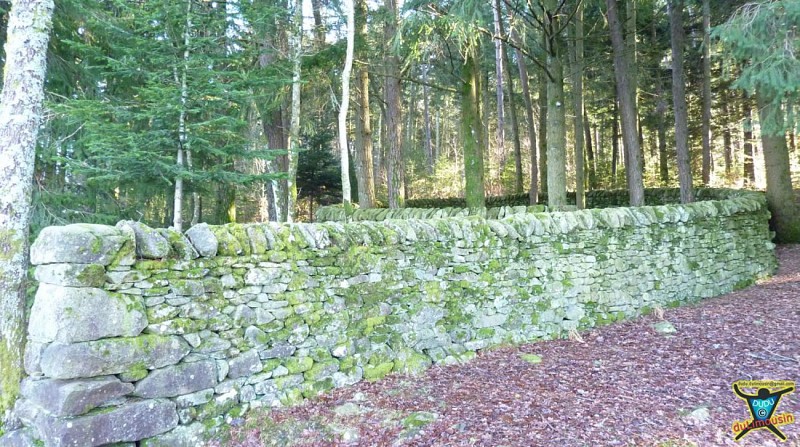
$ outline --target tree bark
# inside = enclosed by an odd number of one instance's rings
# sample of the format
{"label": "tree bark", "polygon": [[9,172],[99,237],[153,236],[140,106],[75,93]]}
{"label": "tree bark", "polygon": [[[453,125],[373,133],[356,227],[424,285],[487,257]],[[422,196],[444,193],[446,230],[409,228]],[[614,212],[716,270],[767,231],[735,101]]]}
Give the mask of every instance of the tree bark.
{"label": "tree bark", "polygon": [[753,133],[752,110],[751,101],[747,94],[743,92],[743,115],[744,117],[742,125],[744,142],[743,147],[743,166],[744,182],[745,186],[755,186],[754,152],[753,143],[754,140]]}
{"label": "tree bark", "polygon": [[498,170],[501,174],[504,169],[506,159],[505,142],[504,92],[503,91],[504,75],[503,71],[504,49],[501,39],[502,33],[502,26],[500,0],[494,0],[492,5],[494,28],[496,36],[494,40],[495,50],[496,97],[497,115],[496,140],[496,154],[501,163]]}
{"label": "tree bark", "polygon": [[546,0],[545,5],[545,33],[547,41],[546,52],[546,65],[548,73],[547,80],[547,177],[548,205],[553,206],[566,205],[566,119],[564,99],[563,47],[560,31],[562,26],[561,17],[557,12],[559,2],[555,0]]}
{"label": "tree bark", "polygon": [[[513,83],[510,68],[509,55],[507,51],[503,48],[502,70],[505,77],[505,83],[507,91],[509,110],[509,114],[511,121],[512,140],[514,148],[515,170],[515,193],[520,194],[524,192],[523,179],[521,145],[519,133],[519,125],[515,101]],[[506,36],[502,19],[498,19],[498,24],[499,36]],[[499,0],[495,0],[495,6],[498,10],[498,15],[502,16],[500,8],[500,4]]]}
{"label": "tree bark", "polygon": [[[611,134],[612,150],[611,170],[612,184],[616,187],[617,185],[617,169],[619,158],[619,117],[620,113],[619,109],[617,96],[615,94],[611,123],[612,130]],[[614,88],[618,90],[618,87]],[[617,93],[615,89],[615,93]]]}
{"label": "tree bark", "polygon": [[722,113],[724,122],[722,131],[723,135],[723,145],[726,180],[730,180],[732,169],[732,159],[733,155],[732,142],[732,137],[730,129],[730,116],[729,114],[730,110],[727,102],[729,98],[726,88],[722,92],[721,104],[722,106]]}
{"label": "tree bark", "polygon": [[23,356],[25,341],[25,296],[29,255],[28,243],[36,141],[42,109],[48,43],[54,5],[52,0],[20,0],[13,2],[8,18],[2,93],[0,93],[0,140],[4,141],[0,149],[0,279],[0,371],[0,419],[9,423],[11,409],[19,393],[19,384],[23,374]]}
{"label": "tree bark", "polygon": [[712,103],[711,92],[710,39],[710,4],[709,0],[702,0],[703,22],[703,74],[702,87],[703,93],[702,116],[702,179],[703,185],[707,186],[710,184],[711,166],[712,161],[711,154],[711,107]]}
{"label": "tree bark", "polygon": [[477,48],[469,48],[466,52],[462,73],[463,82],[461,92],[461,132],[463,140],[465,175],[465,194],[467,207],[471,209],[483,208],[485,204],[484,181],[484,164],[482,146],[482,126],[480,118],[480,111],[481,77],[477,60]]}
{"label": "tree bark", "polygon": [[[369,99],[369,76],[366,64],[362,63],[357,67],[356,111],[355,141],[353,155],[358,188],[359,208],[368,209],[374,207],[375,199],[375,189],[372,169],[373,165],[372,158],[373,149],[372,138],[371,115]],[[367,49],[367,7],[366,0],[355,0],[356,20],[355,50],[359,60],[364,62],[368,58]]]}
{"label": "tree bark", "polygon": [[583,113],[585,139],[585,143],[588,165],[588,189],[593,190],[597,188],[596,169],[596,161],[593,148],[592,135],[592,131],[586,109],[584,106]]}
{"label": "tree bark", "polygon": [[[538,204],[539,175],[537,151],[536,131],[534,125],[534,118],[532,102],[530,94],[529,81],[527,70],[522,52],[517,48],[515,48],[515,54],[517,62],[523,98],[525,106],[528,131],[528,145],[531,155],[530,161],[531,165],[530,187],[529,194],[529,204],[534,205]],[[512,30],[512,38],[518,46],[518,40]]]}
{"label": "tree bark", "polygon": [[606,0],[608,20],[614,56],[615,75],[620,106],[623,138],[625,153],[626,178],[631,206],[644,206],[644,190],[642,170],[641,153],[639,145],[636,112],[635,89],[631,88],[631,82],[626,63],[625,52],[625,46],[622,35],[622,26],[619,20],[617,11],[616,0]]}
{"label": "tree bark", "polygon": [[673,104],[675,120],[675,142],[677,154],[678,173],[681,199],[681,203],[688,203],[693,201],[693,191],[690,153],[688,139],[688,123],[687,108],[683,62],[684,31],[683,26],[683,0],[669,0],[669,8],[672,56],[672,82]]}
{"label": "tree bark", "polygon": [[[766,191],[767,200],[772,217],[771,221],[776,233],[775,239],[777,243],[800,243],[800,208],[792,187],[789,155],[784,132],[774,134],[766,131],[762,128],[761,138],[765,164],[767,186]],[[759,112],[760,123],[764,123],[774,119],[777,129],[782,129],[784,122],[783,111],[779,102],[762,90],[758,90],[756,95]]]}
{"label": "tree bark", "polygon": [[351,189],[349,171],[349,153],[347,131],[347,117],[349,105],[350,87],[349,86],[354,54],[355,21],[353,0],[345,0],[344,5],[347,16],[347,42],[345,63],[342,74],[342,94],[338,116],[338,137],[340,152],[343,206],[349,211],[351,201]]}
{"label": "tree bark", "polygon": [[576,205],[579,210],[585,208],[584,197],[584,122],[583,75],[583,63],[584,53],[583,30],[583,9],[582,4],[578,4],[574,17],[574,33],[572,77],[572,87],[574,123],[574,147],[576,182]]}
{"label": "tree bark", "polygon": [[[385,79],[386,111],[386,124],[388,144],[387,163],[387,180],[388,200],[390,208],[399,208],[403,206],[403,196],[399,193],[403,190],[402,155],[402,124],[400,94],[401,89],[400,80],[400,64],[398,56],[391,51],[386,57],[385,64],[387,75]],[[397,7],[396,0],[383,0],[388,14],[384,27],[384,38],[387,45],[394,39],[397,32]]]}
{"label": "tree bark", "polygon": [[423,74],[423,80],[426,84],[423,84],[423,111],[425,138],[426,173],[431,176],[434,172],[434,166],[436,159],[433,148],[430,108],[430,95],[429,88],[427,84],[428,80],[428,73],[430,66],[429,62],[422,66]]}
{"label": "tree bark", "polygon": [[288,143],[287,161],[286,202],[286,222],[293,222],[296,214],[297,190],[296,182],[299,152],[301,99],[301,69],[303,22],[302,0],[293,0],[291,4],[292,18],[288,39],[291,51],[292,65],[292,84],[290,129]]}
{"label": "tree bark", "polygon": [[185,162],[186,151],[188,151],[188,137],[186,127],[186,110],[188,98],[188,92],[187,77],[189,68],[190,48],[190,39],[192,26],[191,15],[192,0],[186,0],[186,12],[184,33],[183,35],[184,39],[183,66],[178,77],[178,68],[174,70],[176,83],[179,83],[180,89],[180,106],[178,128],[179,143],[177,148],[176,165],[178,173],[175,179],[174,191],[173,214],[173,227],[177,232],[182,232],[183,222],[182,212],[183,204],[183,173]]}

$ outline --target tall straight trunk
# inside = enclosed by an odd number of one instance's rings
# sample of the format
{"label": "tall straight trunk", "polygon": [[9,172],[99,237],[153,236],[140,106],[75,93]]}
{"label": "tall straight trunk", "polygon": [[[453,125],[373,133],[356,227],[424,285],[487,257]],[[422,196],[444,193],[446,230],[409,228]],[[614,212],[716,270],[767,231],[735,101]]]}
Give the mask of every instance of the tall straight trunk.
{"label": "tall straight trunk", "polygon": [[539,124],[538,131],[539,138],[538,142],[539,156],[539,170],[541,191],[547,194],[547,128],[548,118],[547,81],[547,77],[545,73],[540,70],[538,78],[538,82],[539,86],[538,91]]}
{"label": "tall straight trunk", "polygon": [[743,164],[744,184],[747,186],[754,186],[755,180],[753,137],[752,106],[750,98],[744,92],[742,104],[744,118],[742,123],[744,140],[743,149]]}
{"label": "tall straight trunk", "polygon": [[423,84],[423,116],[424,120],[425,142],[426,168],[426,172],[430,175],[432,175],[434,171],[435,156],[433,148],[431,119],[429,107],[430,97],[429,88],[427,84],[428,80],[428,71],[430,67],[430,64],[425,64],[422,69],[423,71],[423,80],[426,84]]}
{"label": "tall straight trunk", "polygon": [[576,183],[576,205],[579,210],[585,208],[584,199],[584,122],[583,73],[584,44],[583,39],[583,11],[582,4],[579,3],[573,19],[574,21],[574,33],[572,79],[572,87],[574,123],[574,139]]}
{"label": "tall straight trunk", "polygon": [[483,208],[485,204],[484,181],[484,165],[482,145],[482,136],[483,128],[481,124],[480,115],[481,76],[477,59],[477,49],[473,47],[467,49],[462,72],[463,83],[461,90],[461,132],[463,140],[465,183],[465,195],[467,207],[471,209]]}
{"label": "tall straight trunk", "polygon": [[[538,203],[539,178],[537,154],[536,136],[534,124],[534,118],[532,102],[530,94],[529,80],[526,65],[521,51],[515,47],[515,54],[517,61],[523,100],[525,105],[527,125],[528,129],[528,145],[531,155],[530,161],[531,173],[530,179],[529,202],[532,206]],[[512,37],[516,43],[519,42],[512,30]]]}
{"label": "tall straight trunk", "polygon": [[[390,208],[400,208],[403,204],[403,196],[399,193],[403,189],[402,156],[402,124],[400,94],[401,90],[400,79],[400,62],[398,56],[390,52],[386,57],[384,64],[387,74],[385,81],[386,111],[386,124],[388,145],[387,162],[387,180],[388,200]],[[385,7],[388,13],[384,27],[384,38],[387,44],[393,40],[397,32],[397,7],[396,0],[384,0]]]}
{"label": "tall straight trunk", "polygon": [[314,19],[314,34],[315,46],[317,50],[321,49],[324,45],[325,41],[325,28],[322,21],[321,9],[322,7],[322,0],[312,0],[311,2],[313,19]]}
{"label": "tall straight trunk", "polygon": [[352,68],[354,53],[355,21],[353,0],[345,0],[344,5],[347,16],[347,40],[345,64],[342,73],[342,97],[340,103],[340,109],[338,115],[338,137],[340,152],[343,203],[346,210],[349,210],[351,202],[351,189],[349,171],[349,156],[347,132],[347,117],[349,105],[350,87],[350,76]]}
{"label": "tall straight trunk", "polygon": [[723,144],[726,181],[729,180],[732,172],[732,160],[733,154],[732,141],[732,137],[730,129],[730,116],[729,114],[730,110],[727,102],[729,98],[727,89],[722,90],[721,107],[722,105],[723,126]]}
{"label": "tall straight trunk", "polygon": [[709,0],[702,0],[703,26],[703,70],[702,89],[703,93],[702,116],[702,183],[706,186],[710,184],[711,166],[712,161],[711,154],[711,107],[712,103],[711,92],[711,75],[710,52],[710,4]]}
{"label": "tall straight trunk", "polygon": [[[375,201],[375,191],[372,167],[372,155],[373,151],[369,87],[369,76],[366,64],[359,64],[357,71],[357,87],[355,92],[356,110],[355,141],[353,154],[355,171],[358,187],[358,193],[359,207],[363,209],[373,208]],[[356,20],[355,50],[359,60],[364,60],[368,59],[366,38],[367,30],[367,9],[366,0],[355,0]]]}
{"label": "tall straight trunk", "polygon": [[612,182],[615,187],[617,184],[617,170],[619,155],[619,109],[617,97],[615,95],[611,122],[612,128],[611,136],[612,142],[612,151],[611,172]]}
{"label": "tall straight trunk", "polygon": [[[637,50],[637,8],[636,4],[637,0],[625,0],[624,47],[626,70],[628,74],[630,93],[633,98],[635,115],[634,118],[635,122],[639,123],[638,108],[638,84],[639,76]],[[640,139],[639,144],[640,150],[642,145],[642,141]]]}
{"label": "tall straight trunk", "polygon": [[2,92],[0,96],[0,138],[4,142],[0,148],[0,248],[0,353],[0,427],[11,420],[10,411],[19,393],[19,386],[23,373],[23,354],[25,342],[25,309],[29,252],[29,234],[36,140],[42,111],[43,88],[46,72],[46,58],[54,4],[52,0],[20,0],[13,2],[8,17]]}
{"label": "tall straight trunk", "polygon": [[683,66],[683,48],[684,42],[683,13],[684,9],[683,0],[669,0],[669,9],[672,53],[672,81],[673,104],[675,120],[675,142],[677,154],[678,173],[681,199],[681,203],[688,203],[693,201],[693,191],[690,153],[688,139],[688,125],[687,106],[685,86],[685,78]]}
{"label": "tall straight trunk", "polygon": [[[780,102],[763,90],[759,89],[756,94],[761,130],[761,137],[766,173],[766,197],[772,217],[771,221],[776,233],[775,241],[779,243],[800,243],[800,207],[793,190],[790,169],[790,162],[785,133],[782,129],[784,122],[784,114]],[[769,132],[762,123],[775,122],[776,127],[781,130],[777,133]]]}
{"label": "tall straight trunk", "polygon": [[[522,165],[522,160],[521,145],[519,133],[519,125],[515,101],[513,83],[511,73],[509,60],[510,56],[507,51],[503,48],[502,70],[505,77],[505,83],[508,95],[509,115],[511,120],[512,140],[514,148],[515,170],[515,193],[520,194],[524,192]],[[499,35],[505,36],[504,24],[501,18],[498,22]],[[499,0],[495,0],[495,6],[500,14],[500,5]]]}
{"label": "tall straight trunk", "polygon": [[293,18],[288,39],[292,54],[292,83],[290,128],[288,144],[287,161],[286,222],[293,222],[296,214],[297,190],[296,182],[298,162],[300,134],[301,80],[301,67],[303,22],[302,0],[293,0],[291,5]]}
{"label": "tall straight trunk", "polygon": [[[666,121],[667,103],[664,90],[664,82],[660,71],[656,74],[655,85],[655,100],[656,104],[655,111],[656,130],[657,136],[659,167],[659,179],[662,185],[666,186],[669,182],[669,177],[666,136],[666,129],[667,125]],[[654,20],[651,25],[652,40],[657,41],[657,30],[656,21]]]}
{"label": "tall straight trunk", "polygon": [[177,148],[176,165],[178,172],[175,180],[174,191],[173,214],[173,227],[176,231],[181,232],[183,227],[182,207],[184,187],[183,182],[183,172],[185,164],[185,152],[189,150],[186,126],[186,111],[188,96],[187,74],[189,69],[190,47],[189,48],[192,25],[191,14],[192,0],[186,0],[186,12],[184,34],[183,36],[184,40],[183,65],[181,70],[174,69],[175,80],[180,86],[180,106],[178,128],[179,143]]}
{"label": "tall straight trunk", "polygon": [[[193,226],[199,223],[201,216],[201,198],[199,193],[195,189],[192,193],[192,216],[190,225]],[[188,150],[186,152],[186,166],[189,171],[193,171],[193,165],[192,152]]]}
{"label": "tall straight trunk", "polygon": [[616,0],[606,0],[608,20],[614,56],[614,68],[620,107],[624,148],[625,152],[626,179],[631,206],[644,206],[644,189],[642,167],[642,157],[639,145],[635,95],[630,83],[630,76],[627,70],[625,54],[625,45],[622,34],[622,28],[617,11]]}
{"label": "tall straight trunk", "polygon": [[547,123],[547,165],[548,205],[553,206],[566,205],[566,124],[563,65],[563,45],[560,33],[562,24],[561,17],[557,12],[559,5],[558,0],[546,0],[545,24],[547,41],[546,52],[546,65],[548,73],[547,80],[547,104],[548,108]]}
{"label": "tall straight trunk", "polygon": [[597,188],[596,169],[596,163],[592,139],[592,131],[586,109],[584,106],[583,113],[583,122],[585,137],[585,143],[588,166],[588,189],[593,190]]}
{"label": "tall straight trunk", "polygon": [[497,113],[496,144],[496,153],[501,161],[499,171],[502,172],[506,160],[505,139],[504,93],[503,90],[504,76],[503,72],[504,48],[501,40],[502,34],[502,25],[500,0],[494,0],[492,5],[494,26],[496,36],[494,40],[495,50],[496,99]]}

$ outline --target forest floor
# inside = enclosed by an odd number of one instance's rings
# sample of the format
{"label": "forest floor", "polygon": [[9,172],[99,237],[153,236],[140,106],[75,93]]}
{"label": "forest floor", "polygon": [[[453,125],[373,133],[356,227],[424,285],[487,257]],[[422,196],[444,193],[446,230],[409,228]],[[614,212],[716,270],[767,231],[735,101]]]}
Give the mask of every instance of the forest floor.
{"label": "forest floor", "polygon": [[[432,368],[417,377],[394,375],[377,382],[339,389],[295,407],[266,412],[250,412],[248,420],[214,445],[249,447],[274,445],[309,446],[349,445],[368,446],[645,446],[661,447],[750,446],[800,446],[800,421],[780,427],[789,440],[780,444],[777,437],[765,429],[751,431],[739,442],[732,441],[732,422],[750,418],[744,401],[733,394],[731,382],[740,379],[800,380],[800,245],[776,249],[782,266],[776,276],[755,286],[689,306],[664,311],[663,318],[677,329],[673,334],[658,333],[653,326],[662,320],[653,315],[584,332],[581,341],[563,339],[486,351],[466,364]],[[800,391],[782,396],[777,413],[791,412],[800,420]]]}

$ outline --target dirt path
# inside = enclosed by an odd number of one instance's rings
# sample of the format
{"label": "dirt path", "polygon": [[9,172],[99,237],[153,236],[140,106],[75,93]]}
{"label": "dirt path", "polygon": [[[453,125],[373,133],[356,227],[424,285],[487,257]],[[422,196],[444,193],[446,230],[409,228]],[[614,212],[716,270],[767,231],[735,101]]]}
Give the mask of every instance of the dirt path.
{"label": "dirt path", "polygon": [[[745,402],[734,395],[730,383],[739,379],[800,380],[800,246],[778,248],[781,270],[773,279],[756,286],[695,305],[666,311],[663,317],[678,329],[674,335],[659,334],[652,325],[660,320],[653,316],[599,328],[583,334],[583,341],[558,340],[485,352],[465,365],[432,368],[420,377],[392,376],[376,383],[364,383],[334,392],[294,408],[258,415],[253,412],[245,424],[219,445],[251,447],[266,445],[323,446],[332,445],[389,446],[656,446],[660,447],[707,446],[800,446],[800,421],[780,428],[789,438],[784,444],[766,430],[754,430],[737,443],[732,440],[731,423],[749,418]],[[778,412],[792,412],[800,420],[800,391],[782,397]]]}

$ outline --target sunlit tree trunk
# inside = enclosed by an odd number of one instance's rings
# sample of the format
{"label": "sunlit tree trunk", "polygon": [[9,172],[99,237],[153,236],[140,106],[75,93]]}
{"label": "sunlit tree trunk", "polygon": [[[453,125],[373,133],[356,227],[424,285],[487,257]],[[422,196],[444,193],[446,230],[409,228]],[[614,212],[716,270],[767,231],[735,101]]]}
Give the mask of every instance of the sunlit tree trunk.
{"label": "sunlit tree trunk", "polygon": [[184,33],[183,35],[184,41],[183,64],[182,69],[174,69],[175,80],[180,86],[180,105],[178,129],[179,144],[177,150],[176,162],[178,173],[175,180],[174,190],[173,219],[173,228],[177,231],[182,231],[183,223],[182,208],[184,188],[183,181],[183,172],[185,164],[185,158],[189,149],[188,144],[188,137],[186,127],[186,109],[188,98],[187,74],[189,69],[190,47],[190,39],[192,27],[191,14],[192,0],[186,0],[186,13]]}
{"label": "sunlit tree trunk", "polygon": [[10,411],[19,393],[19,384],[23,374],[22,359],[25,341],[25,297],[29,247],[28,243],[36,141],[42,109],[43,91],[46,69],[46,59],[53,8],[53,0],[18,0],[13,2],[8,18],[2,93],[0,95],[0,139],[3,143],[0,150],[0,417],[4,423],[10,421]]}
{"label": "sunlit tree trunk", "polygon": [[711,92],[710,39],[710,7],[709,0],[703,0],[702,4],[703,22],[703,74],[702,87],[703,93],[702,116],[702,183],[706,186],[710,184],[711,166],[712,161],[711,154],[711,107],[712,103]]}
{"label": "sunlit tree trunk", "polygon": [[354,164],[358,188],[359,207],[363,209],[373,208],[375,200],[375,190],[374,186],[372,152],[373,154],[371,113],[370,108],[369,79],[368,68],[365,63],[368,57],[366,37],[367,31],[367,7],[366,0],[355,0],[356,19],[355,51],[360,63],[357,69],[357,85],[355,93],[356,107],[356,120],[354,146]]}
{"label": "sunlit tree trunk", "polygon": [[779,133],[766,132],[762,124],[761,138],[766,170],[766,195],[772,217],[771,221],[776,233],[776,243],[800,243],[800,208],[793,190],[790,169],[790,163],[785,134],[783,130],[784,120],[784,114],[780,102],[760,88],[756,94],[760,123],[774,122],[777,129],[781,129]]}
{"label": "sunlit tree trunk", "polygon": [[556,0],[548,0],[544,3],[546,8],[545,22],[547,41],[546,51],[547,81],[547,178],[548,206],[566,205],[566,122],[563,67],[563,45],[560,33],[562,24],[561,16],[557,12],[560,2]]}
{"label": "sunlit tree trunk", "polygon": [[[402,156],[402,133],[400,69],[400,62],[398,56],[392,52],[388,53],[384,63],[387,75],[385,79],[386,114],[386,122],[388,150],[387,155],[387,180],[388,200],[390,208],[399,208],[403,206],[403,197],[400,193],[403,189]],[[397,17],[398,11],[396,0],[384,0],[387,16],[384,27],[384,39],[388,46],[397,34],[398,21]]]}
{"label": "sunlit tree trunk", "polygon": [[500,0],[493,0],[492,6],[494,25],[494,29],[496,36],[494,40],[495,50],[496,98],[497,114],[496,143],[496,154],[500,160],[499,172],[503,171],[506,158],[505,143],[504,95],[503,88],[504,80],[503,65],[504,55],[504,48],[500,37],[502,36],[502,24]]}
{"label": "sunlit tree trunk", "polygon": [[742,125],[744,142],[743,147],[743,164],[744,184],[747,186],[753,186],[755,182],[754,155],[753,140],[754,142],[753,132],[752,109],[750,98],[743,92],[742,105],[743,103],[743,115],[744,117]]}
{"label": "sunlit tree trunk", "polygon": [[292,18],[288,39],[292,58],[292,83],[290,128],[288,140],[286,194],[286,222],[294,221],[296,212],[297,192],[296,182],[299,150],[300,131],[301,83],[301,66],[303,23],[302,0],[293,0],[291,4]]}
{"label": "sunlit tree trunk", "polygon": [[688,203],[693,201],[693,192],[689,145],[688,140],[688,123],[685,78],[683,66],[683,50],[684,40],[683,17],[683,0],[669,0],[669,8],[672,54],[672,87],[675,122],[675,142],[677,154],[678,173],[681,199],[681,203]]}
{"label": "sunlit tree trunk", "polygon": [[619,20],[617,11],[616,0],[606,0],[607,12],[614,56],[614,68],[620,107],[625,157],[626,177],[629,196],[631,206],[644,206],[644,190],[642,170],[642,156],[639,145],[636,111],[635,88],[632,88],[625,57],[625,48],[622,35],[622,26]]}
{"label": "sunlit tree trunk", "polygon": [[354,54],[355,21],[353,0],[345,0],[344,5],[347,16],[347,42],[345,64],[342,73],[342,94],[338,116],[338,137],[340,152],[343,202],[345,209],[349,208],[351,201],[351,189],[349,171],[349,156],[347,130],[347,118],[349,103],[350,90],[349,86]]}

